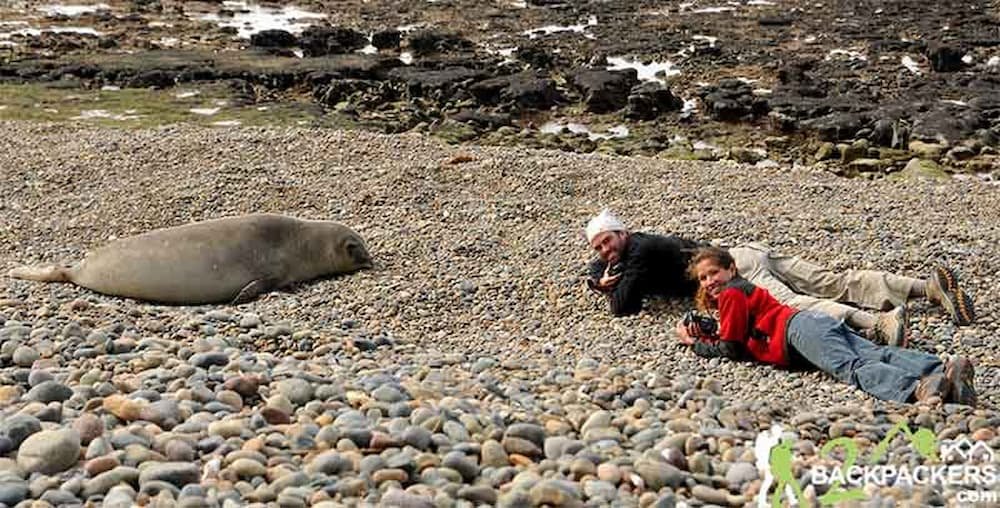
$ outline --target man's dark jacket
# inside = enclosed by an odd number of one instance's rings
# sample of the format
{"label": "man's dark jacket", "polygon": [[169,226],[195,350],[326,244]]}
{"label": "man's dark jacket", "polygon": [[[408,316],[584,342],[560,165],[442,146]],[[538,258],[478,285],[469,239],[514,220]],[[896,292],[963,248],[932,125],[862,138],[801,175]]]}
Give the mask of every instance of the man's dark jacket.
{"label": "man's dark jacket", "polygon": [[[608,293],[611,311],[616,317],[638,313],[641,309],[643,300],[646,296],[678,297],[693,297],[699,284],[686,276],[687,266],[695,251],[704,244],[674,236],[665,236],[643,233],[630,233],[619,263],[621,276],[613,290]],[[607,266],[606,262],[598,258],[591,263],[589,268],[590,276],[595,282],[601,278]]]}

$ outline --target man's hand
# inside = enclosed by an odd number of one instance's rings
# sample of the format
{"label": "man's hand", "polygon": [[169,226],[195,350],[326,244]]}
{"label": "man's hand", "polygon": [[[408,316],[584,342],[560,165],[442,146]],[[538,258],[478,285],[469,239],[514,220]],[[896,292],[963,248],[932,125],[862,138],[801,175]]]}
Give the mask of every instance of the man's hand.
{"label": "man's hand", "polygon": [[[675,327],[675,331],[679,341],[680,342],[685,345],[692,345],[695,341],[694,337],[696,337],[698,331],[696,325],[692,331],[689,326],[685,326],[684,321],[680,320]],[[694,334],[690,333],[693,331],[695,332]]]}
{"label": "man's hand", "polygon": [[621,277],[621,274],[611,275],[610,274],[611,263],[608,263],[604,272],[600,280],[597,281],[595,285],[597,290],[604,292],[611,292]]}

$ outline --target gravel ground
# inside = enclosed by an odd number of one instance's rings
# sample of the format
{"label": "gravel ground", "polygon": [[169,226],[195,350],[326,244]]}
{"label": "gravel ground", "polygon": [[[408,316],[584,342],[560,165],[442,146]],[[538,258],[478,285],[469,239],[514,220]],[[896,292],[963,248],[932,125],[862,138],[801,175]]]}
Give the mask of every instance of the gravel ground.
{"label": "gravel ground", "polygon": [[[945,439],[968,437],[998,447],[996,307],[990,296],[1000,293],[992,265],[1000,252],[1000,200],[994,187],[978,182],[856,181],[801,169],[586,155],[512,148],[454,147],[414,135],[391,136],[325,130],[164,128],[144,131],[103,130],[76,126],[0,123],[0,270],[41,261],[70,262],[110,239],[202,219],[262,211],[343,221],[364,235],[379,265],[372,271],[300,285],[241,306],[168,307],[102,296],[74,286],[0,279],[0,505],[64,504],[228,506],[257,502],[283,506],[376,504],[408,506],[732,504],[751,503],[762,482],[752,454],[755,435],[777,423],[796,436],[796,470],[802,482],[830,437],[853,436],[858,443],[877,443],[900,417]],[[598,297],[583,290],[584,264],[590,255],[581,228],[601,206],[612,206],[634,228],[734,243],[754,239],[833,267],[879,268],[921,277],[940,259],[955,267],[975,299],[980,320],[958,330],[935,308],[913,303],[913,347],[932,352],[966,354],[976,359],[981,408],[884,404],[821,375],[698,358],[676,343],[668,331],[688,302],[655,302],[638,317],[611,318]],[[873,500],[956,503],[957,486],[938,488],[868,488]],[[895,440],[890,461],[916,461],[906,440]]]}

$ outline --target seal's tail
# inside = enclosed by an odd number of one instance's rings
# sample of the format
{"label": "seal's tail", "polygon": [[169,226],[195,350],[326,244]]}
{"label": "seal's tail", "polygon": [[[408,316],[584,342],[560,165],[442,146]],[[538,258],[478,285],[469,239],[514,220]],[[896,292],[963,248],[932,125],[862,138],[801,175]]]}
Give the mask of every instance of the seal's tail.
{"label": "seal's tail", "polygon": [[10,270],[7,274],[8,277],[44,282],[66,282],[70,281],[69,274],[69,270],[64,267],[50,264],[48,265],[24,266]]}

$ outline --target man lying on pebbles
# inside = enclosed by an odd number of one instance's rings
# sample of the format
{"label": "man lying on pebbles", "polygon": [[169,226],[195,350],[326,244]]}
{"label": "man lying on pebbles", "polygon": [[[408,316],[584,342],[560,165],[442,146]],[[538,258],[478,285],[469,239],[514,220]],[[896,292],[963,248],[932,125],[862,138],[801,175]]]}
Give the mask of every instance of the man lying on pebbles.
{"label": "man lying on pebbles", "polygon": [[[976,319],[972,299],[959,285],[955,272],[944,266],[938,266],[926,280],[877,271],[863,270],[833,271],[793,256],[782,255],[759,243],[748,243],[729,249],[739,271],[747,280],[766,289],[780,302],[802,310],[818,311],[844,321],[876,341],[903,347],[907,344],[907,314],[905,304],[909,299],[923,298],[942,306],[956,324],[963,327]],[[612,314],[620,316],[638,313],[646,296],[694,297],[698,285],[686,276],[685,272],[694,252],[705,243],[672,235],[667,236],[629,231],[617,217],[605,210],[590,220],[586,228],[586,238],[599,257],[589,265],[588,287],[607,296]],[[874,313],[864,309],[892,311]]]}

